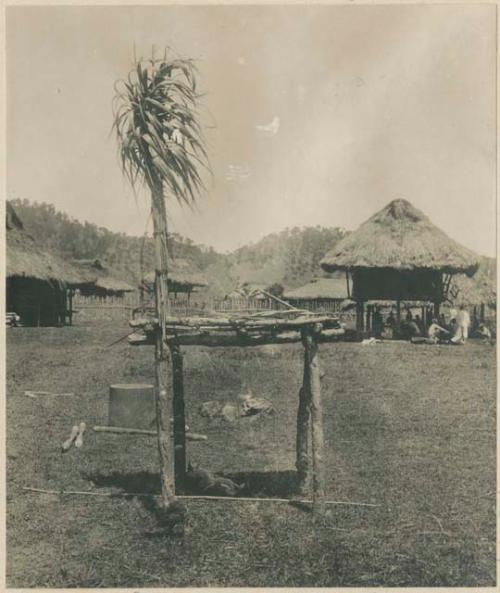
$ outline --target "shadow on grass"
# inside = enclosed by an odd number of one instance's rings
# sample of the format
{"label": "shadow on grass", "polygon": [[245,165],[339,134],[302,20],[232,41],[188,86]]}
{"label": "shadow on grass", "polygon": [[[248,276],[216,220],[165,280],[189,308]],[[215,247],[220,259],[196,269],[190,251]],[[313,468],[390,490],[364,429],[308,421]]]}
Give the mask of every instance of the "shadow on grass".
{"label": "shadow on grass", "polygon": [[[298,491],[298,482],[296,472],[288,470],[287,471],[251,472],[228,473],[222,475],[232,480],[236,483],[245,485],[240,494],[246,497],[273,497],[286,498],[295,496]],[[161,492],[159,474],[142,471],[129,473],[113,472],[104,474],[100,473],[93,473],[82,476],[91,482],[97,487],[118,489],[127,494],[148,494],[155,495]],[[186,492],[184,494],[201,494],[193,492]]]}
{"label": "shadow on grass", "polygon": [[[137,497],[145,510],[154,517],[161,529],[142,533],[146,537],[151,538],[164,537],[166,533],[163,528],[167,528],[168,533],[172,533],[172,528],[181,518],[176,507],[167,511],[163,508],[159,499],[154,497],[162,492],[159,475],[155,473],[142,471],[127,473],[113,472],[105,474],[99,473],[84,474],[84,478],[92,482],[95,487],[110,488],[117,491],[117,495],[130,494],[151,495]],[[291,504],[301,510],[308,510],[307,506],[291,499],[298,493],[298,481],[295,471],[248,472],[230,473],[223,475],[239,484],[244,484],[245,488],[241,492],[241,496],[260,498],[266,497],[289,498]],[[201,494],[193,492],[184,491],[183,494]]]}
{"label": "shadow on grass", "polygon": [[286,498],[294,496],[298,493],[298,483],[296,471],[287,470],[285,471],[253,472],[228,473],[223,476],[229,478],[238,484],[244,484],[245,486],[241,492],[242,496],[269,497],[273,497]]}

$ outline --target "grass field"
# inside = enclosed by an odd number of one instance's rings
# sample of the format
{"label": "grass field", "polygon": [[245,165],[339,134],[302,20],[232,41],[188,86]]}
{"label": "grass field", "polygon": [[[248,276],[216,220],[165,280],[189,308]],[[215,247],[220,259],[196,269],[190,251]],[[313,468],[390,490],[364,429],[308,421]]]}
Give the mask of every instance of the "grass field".
{"label": "grass field", "polygon": [[[125,343],[105,347],[128,331],[125,324],[107,324],[103,327],[8,329],[7,408],[7,583],[9,587],[309,586],[493,586],[495,582],[495,446],[496,387],[495,348],[472,341],[464,347],[426,346],[392,343],[368,347],[346,342],[321,346],[325,416],[327,496],[330,500],[370,502],[380,507],[330,506],[324,521],[314,524],[310,513],[284,503],[212,501],[189,501],[189,524],[184,538],[165,535],[158,526],[152,497],[114,498],[26,493],[22,487],[123,492],[158,492],[156,445],[150,437],[88,434],[83,448],[61,455],[60,446],[74,423],[84,420],[89,425],[107,423],[108,386],[114,382],[153,381],[153,354],[150,347],[132,349]],[[251,496],[292,496],[294,485],[295,416],[302,373],[302,354],[300,345],[246,349],[188,349],[185,358],[188,423],[194,431],[208,434],[208,442],[188,444],[188,457],[197,464],[227,474],[243,474]],[[237,420],[233,425],[200,417],[198,405],[209,399],[233,400],[247,387],[271,400],[277,411],[273,417]],[[25,389],[75,393],[75,397],[26,397]]]}

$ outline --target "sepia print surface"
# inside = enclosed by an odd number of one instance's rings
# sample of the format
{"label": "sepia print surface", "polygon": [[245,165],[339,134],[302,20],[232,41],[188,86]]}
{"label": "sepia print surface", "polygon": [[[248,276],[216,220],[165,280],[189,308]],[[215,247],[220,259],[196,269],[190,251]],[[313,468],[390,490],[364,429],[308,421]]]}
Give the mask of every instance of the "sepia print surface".
{"label": "sepia print surface", "polygon": [[6,13],[6,426],[6,583],[8,588],[341,587],[496,587],[496,4],[274,5],[7,6]]}

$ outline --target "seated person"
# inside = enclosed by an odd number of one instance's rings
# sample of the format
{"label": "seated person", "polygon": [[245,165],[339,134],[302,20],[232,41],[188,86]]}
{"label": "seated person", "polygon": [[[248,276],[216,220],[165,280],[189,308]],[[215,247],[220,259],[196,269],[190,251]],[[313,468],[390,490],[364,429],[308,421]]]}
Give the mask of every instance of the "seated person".
{"label": "seated person", "polygon": [[487,339],[491,339],[492,335],[490,330],[484,323],[480,323],[475,333],[478,337]]}
{"label": "seated person", "polygon": [[421,335],[421,331],[419,327],[416,322],[416,321],[412,320],[407,323],[406,328],[410,338],[417,337]]}
{"label": "seated person", "polygon": [[448,330],[439,325],[436,318],[433,318],[431,324],[428,329],[427,333],[429,341],[433,343],[437,343],[445,338],[449,334]]}
{"label": "seated person", "polygon": [[414,321],[417,326],[419,330],[419,335],[425,332],[424,331],[422,320],[418,314],[415,317]]}
{"label": "seated person", "polygon": [[395,318],[392,310],[391,310],[388,317],[386,321],[386,325],[391,328],[394,328],[395,324]]}

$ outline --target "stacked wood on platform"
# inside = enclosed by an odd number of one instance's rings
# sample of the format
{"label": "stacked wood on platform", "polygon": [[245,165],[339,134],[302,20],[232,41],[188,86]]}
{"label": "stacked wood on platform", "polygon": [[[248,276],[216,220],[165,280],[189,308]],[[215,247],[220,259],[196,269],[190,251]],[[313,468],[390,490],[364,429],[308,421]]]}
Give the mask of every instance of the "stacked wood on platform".
{"label": "stacked wood on platform", "polygon": [[[321,325],[317,338],[319,342],[335,340],[346,333],[337,318],[327,315],[319,316],[300,310],[263,312],[245,315],[205,317],[201,316],[180,318],[170,317],[165,320],[168,341],[182,346],[194,345],[203,346],[252,346],[300,342],[302,338],[301,332],[306,326]],[[136,328],[139,332],[129,336],[129,344],[134,345],[154,344],[154,336],[159,321],[153,317],[144,317],[130,321],[130,326]]]}

